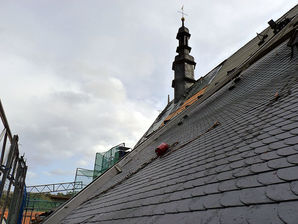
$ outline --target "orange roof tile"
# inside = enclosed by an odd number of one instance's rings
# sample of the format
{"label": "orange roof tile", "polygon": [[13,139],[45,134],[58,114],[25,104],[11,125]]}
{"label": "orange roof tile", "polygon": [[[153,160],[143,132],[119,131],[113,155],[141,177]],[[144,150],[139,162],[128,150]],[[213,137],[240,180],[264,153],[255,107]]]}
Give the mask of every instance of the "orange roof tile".
{"label": "orange roof tile", "polygon": [[191,97],[182,104],[184,105],[182,105],[174,112],[169,115],[161,125],[160,127],[162,127],[164,124],[164,122],[169,120],[176,116],[176,115],[180,113],[184,110],[189,106],[191,105],[198,100],[198,97],[204,94],[206,89],[207,89],[207,86],[206,86]]}

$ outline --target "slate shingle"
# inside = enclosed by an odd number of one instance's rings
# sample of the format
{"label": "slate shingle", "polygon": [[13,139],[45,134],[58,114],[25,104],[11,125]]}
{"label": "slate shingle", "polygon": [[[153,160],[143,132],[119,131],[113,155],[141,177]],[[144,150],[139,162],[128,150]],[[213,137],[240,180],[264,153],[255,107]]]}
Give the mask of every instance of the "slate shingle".
{"label": "slate shingle", "polygon": [[290,187],[292,191],[295,195],[298,195],[298,181],[293,181],[290,183]]}
{"label": "slate shingle", "polygon": [[292,164],[298,164],[298,154],[295,154],[287,157],[287,161]]}
{"label": "slate shingle", "polygon": [[285,144],[290,145],[297,145],[298,143],[298,136],[294,136],[285,140]]}
{"label": "slate shingle", "polygon": [[270,199],[278,202],[292,200],[298,199],[298,196],[294,194],[291,190],[290,185],[290,183],[282,183],[280,184],[270,185],[266,187],[266,196]]}
{"label": "slate shingle", "polygon": [[287,181],[296,180],[298,177],[298,166],[294,166],[296,167],[291,167],[282,169],[277,171],[277,176],[281,179]]}
{"label": "slate shingle", "polygon": [[295,224],[297,223],[297,219],[298,209],[297,202],[289,202],[285,203],[280,203],[278,207],[278,215],[281,220],[285,223],[290,224]]}
{"label": "slate shingle", "polygon": [[255,205],[257,206],[250,206],[247,210],[245,214],[247,222],[250,224],[256,223],[269,224],[273,224],[271,223],[277,224],[281,224],[283,223],[281,219],[279,217],[277,213],[277,209],[278,205],[272,204],[274,205],[265,205],[261,206]]}
{"label": "slate shingle", "polygon": [[277,155],[284,156],[293,155],[297,153],[298,152],[294,149],[295,148],[291,146],[289,147],[282,148],[277,150],[276,153]]}

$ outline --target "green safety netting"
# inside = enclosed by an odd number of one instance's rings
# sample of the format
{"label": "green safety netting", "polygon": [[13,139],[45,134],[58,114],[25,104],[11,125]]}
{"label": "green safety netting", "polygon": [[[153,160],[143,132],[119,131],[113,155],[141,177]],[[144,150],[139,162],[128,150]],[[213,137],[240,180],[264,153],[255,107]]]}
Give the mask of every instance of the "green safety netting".
{"label": "green safety netting", "polygon": [[[91,183],[93,179],[93,175],[94,171],[92,170],[81,168],[77,168],[75,178],[75,182],[82,182],[83,187],[84,187],[90,183]],[[80,188],[79,192],[81,190]]]}
{"label": "green safety netting", "polygon": [[118,162],[120,158],[121,158],[125,155],[126,151],[129,148],[125,148],[125,144],[123,143],[112,148],[106,152],[104,153],[96,153],[95,159],[94,170],[93,179],[94,179],[102,174],[108,169]]}
{"label": "green safety netting", "polygon": [[125,147],[125,143],[122,143],[118,145],[103,153],[96,153],[95,158],[94,168],[93,170],[81,168],[77,168],[75,178],[75,182],[82,181],[84,187],[90,183],[97,177],[101,175],[115,164],[127,153],[129,148]]}

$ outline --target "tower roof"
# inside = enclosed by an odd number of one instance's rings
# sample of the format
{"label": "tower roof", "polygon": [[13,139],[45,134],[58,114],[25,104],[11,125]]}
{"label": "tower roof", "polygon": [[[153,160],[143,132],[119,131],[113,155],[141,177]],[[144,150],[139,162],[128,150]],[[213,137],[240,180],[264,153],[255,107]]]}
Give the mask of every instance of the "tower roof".
{"label": "tower roof", "polygon": [[178,39],[182,36],[184,35],[189,37],[191,36],[189,32],[189,30],[186,26],[185,28],[184,21],[185,21],[183,17],[182,18],[182,25],[179,29],[177,34],[176,39]]}
{"label": "tower roof", "polygon": [[176,50],[178,54],[175,58],[175,59],[172,66],[172,70],[174,70],[175,76],[175,77],[172,83],[172,87],[174,88],[174,101],[177,103],[182,96],[184,96],[188,88],[190,88],[195,81],[194,78],[194,69],[196,64],[194,60],[194,57],[190,55],[191,47],[188,46],[188,41],[191,35],[190,34],[188,29],[184,25],[184,17],[182,17],[182,25],[179,29],[176,38],[177,39],[179,40],[179,44]]}

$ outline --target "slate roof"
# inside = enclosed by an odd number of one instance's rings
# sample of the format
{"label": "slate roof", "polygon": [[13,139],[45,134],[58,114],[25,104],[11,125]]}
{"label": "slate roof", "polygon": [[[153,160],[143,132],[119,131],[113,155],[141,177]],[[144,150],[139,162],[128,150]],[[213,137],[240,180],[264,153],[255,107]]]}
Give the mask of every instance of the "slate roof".
{"label": "slate roof", "polygon": [[[288,38],[282,41],[268,53],[237,75],[236,80],[232,79],[203,101],[198,101],[186,109],[173,120],[164,126],[162,132],[153,134],[133,151],[130,156],[121,161],[117,169],[112,169],[92,184],[83,192],[77,196],[82,202],[71,202],[49,218],[45,223],[61,223],[66,224],[87,223],[120,224],[148,223],[297,223],[298,217],[298,55],[298,48],[287,46]],[[162,141],[171,145],[178,142],[163,157],[157,157],[154,150]]]}

